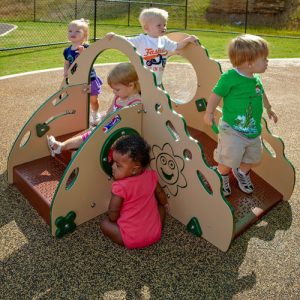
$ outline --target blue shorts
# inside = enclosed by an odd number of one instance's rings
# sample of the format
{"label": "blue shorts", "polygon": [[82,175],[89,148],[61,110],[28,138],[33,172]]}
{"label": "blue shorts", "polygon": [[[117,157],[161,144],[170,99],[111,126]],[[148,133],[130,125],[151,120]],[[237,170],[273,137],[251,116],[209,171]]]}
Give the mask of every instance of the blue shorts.
{"label": "blue shorts", "polygon": [[101,79],[97,76],[95,79],[91,80],[91,91],[90,95],[93,96],[99,95],[101,92],[101,87],[103,83],[102,83]]}

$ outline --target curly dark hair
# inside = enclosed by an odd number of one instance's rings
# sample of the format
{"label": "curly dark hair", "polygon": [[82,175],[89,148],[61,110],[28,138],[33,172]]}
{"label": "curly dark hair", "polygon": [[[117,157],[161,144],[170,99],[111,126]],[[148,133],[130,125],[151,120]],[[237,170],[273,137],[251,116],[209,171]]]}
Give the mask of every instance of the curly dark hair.
{"label": "curly dark hair", "polygon": [[137,135],[127,135],[121,137],[117,140],[113,146],[113,150],[118,152],[122,154],[123,155],[127,154],[133,161],[138,162],[140,163],[143,168],[147,166],[149,164],[150,160],[150,147],[149,145],[141,136]]}

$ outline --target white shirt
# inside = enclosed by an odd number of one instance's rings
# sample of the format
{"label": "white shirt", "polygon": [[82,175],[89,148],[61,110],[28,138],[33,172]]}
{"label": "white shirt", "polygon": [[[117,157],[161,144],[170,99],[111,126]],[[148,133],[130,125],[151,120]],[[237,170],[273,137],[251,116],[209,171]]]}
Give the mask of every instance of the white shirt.
{"label": "white shirt", "polygon": [[139,53],[143,58],[145,66],[153,71],[156,75],[157,85],[161,85],[163,72],[165,67],[166,61],[169,51],[175,51],[177,48],[177,43],[171,40],[165,36],[154,38],[144,34],[137,35],[139,36],[131,37],[127,38],[127,40],[133,43]]}

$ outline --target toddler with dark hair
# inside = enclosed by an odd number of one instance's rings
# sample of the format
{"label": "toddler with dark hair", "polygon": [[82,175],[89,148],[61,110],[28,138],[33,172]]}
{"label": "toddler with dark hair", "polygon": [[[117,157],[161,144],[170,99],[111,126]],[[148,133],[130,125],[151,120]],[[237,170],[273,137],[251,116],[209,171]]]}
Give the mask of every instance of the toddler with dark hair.
{"label": "toddler with dark hair", "polygon": [[114,242],[129,248],[144,248],[160,240],[162,230],[162,226],[168,206],[168,203],[166,195],[158,182],[158,178],[157,174],[154,170],[146,169],[150,161],[150,147],[143,138],[137,135],[130,135],[118,139],[112,149],[113,164],[112,165],[112,174],[115,181],[112,185],[112,196],[110,201],[106,218],[101,222],[100,227],[103,233],[107,236]]}

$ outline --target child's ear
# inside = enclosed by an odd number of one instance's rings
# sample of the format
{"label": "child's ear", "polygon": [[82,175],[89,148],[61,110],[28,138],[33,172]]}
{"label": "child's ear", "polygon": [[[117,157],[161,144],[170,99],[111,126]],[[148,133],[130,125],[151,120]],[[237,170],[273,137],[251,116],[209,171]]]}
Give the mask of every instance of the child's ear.
{"label": "child's ear", "polygon": [[142,165],[138,164],[136,165],[132,168],[131,173],[133,175],[139,174],[141,170],[141,166]]}
{"label": "child's ear", "polygon": [[143,25],[143,30],[147,32],[148,30],[148,25],[146,24]]}
{"label": "child's ear", "polygon": [[131,82],[127,85],[129,86],[127,87],[134,88],[135,85],[134,82]]}

